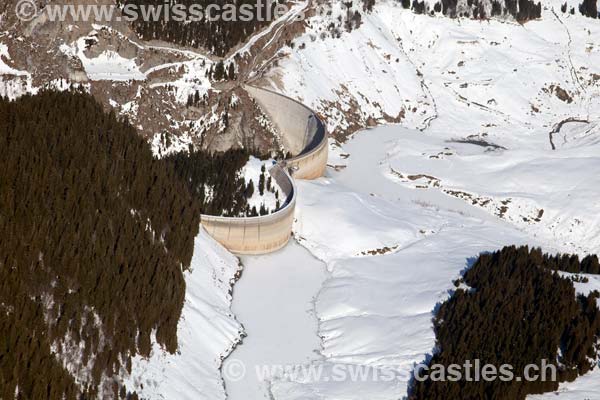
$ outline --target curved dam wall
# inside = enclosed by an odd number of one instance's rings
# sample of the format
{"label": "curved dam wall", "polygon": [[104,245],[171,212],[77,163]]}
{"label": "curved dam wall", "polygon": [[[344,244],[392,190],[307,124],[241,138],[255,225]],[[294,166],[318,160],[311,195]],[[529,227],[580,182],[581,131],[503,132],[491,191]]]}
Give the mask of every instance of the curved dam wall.
{"label": "curved dam wall", "polygon": [[255,99],[276,125],[280,131],[285,148],[292,153],[293,157],[279,162],[268,171],[285,194],[286,200],[283,206],[276,212],[266,216],[250,217],[226,217],[201,215],[201,224],[212,237],[233,253],[242,254],[263,254],[275,251],[285,246],[291,237],[296,202],[297,190],[293,179],[315,179],[322,176],[326,168],[328,153],[327,133],[323,123],[313,111],[295,100],[268,90],[246,85],[245,88],[251,97]]}
{"label": "curved dam wall", "polygon": [[286,196],[286,202],[279,210],[269,215],[253,217],[225,217],[205,215],[201,215],[201,223],[210,235],[230,251],[240,254],[262,254],[278,250],[287,244],[291,235],[291,231],[294,215],[297,191],[293,180],[287,172],[280,165],[276,165],[268,171]]}
{"label": "curved dam wall", "polygon": [[292,159],[285,160],[286,165],[291,169],[293,177],[297,179],[314,179],[323,176],[327,164],[328,150],[327,136],[325,126],[314,112],[300,102],[267,89],[246,85],[245,89],[257,102],[279,129],[285,149],[293,155]]}

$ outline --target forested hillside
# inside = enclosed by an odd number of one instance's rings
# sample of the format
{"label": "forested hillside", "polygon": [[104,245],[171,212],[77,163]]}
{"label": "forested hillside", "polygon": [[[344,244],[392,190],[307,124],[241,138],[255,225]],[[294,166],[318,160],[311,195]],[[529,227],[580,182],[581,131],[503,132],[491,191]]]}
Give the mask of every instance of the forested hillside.
{"label": "forested hillside", "polygon": [[0,244],[0,398],[47,399],[94,397],[109,390],[125,395],[123,388],[109,378],[119,373],[120,368],[130,368],[130,356],[137,354],[148,355],[154,331],[158,343],[173,353],[177,348],[176,330],[183,303],[185,287],[182,271],[190,263],[194,240],[199,228],[200,208],[169,164],[154,159],[148,145],[131,126],[107,113],[87,94],[46,92],[36,96],[25,96],[15,102],[0,101]]}
{"label": "forested hillside", "polygon": [[[130,125],[105,112],[91,96],[80,92],[45,92],[35,96],[25,96],[16,101],[0,100],[0,147],[4,156],[0,159],[0,333],[0,398],[49,399],[89,397],[127,395],[116,377],[131,367],[131,357],[137,354],[148,356],[155,331],[156,341],[170,352],[177,351],[177,327],[185,294],[183,271],[190,263],[201,214],[223,211],[227,214],[246,212],[248,188],[239,172],[250,156],[244,151],[231,151],[221,154],[202,152],[183,153],[159,160],[154,158],[148,145]],[[211,187],[211,196],[205,196],[204,187]]]}
{"label": "forested hillside", "polygon": [[[554,257],[542,254],[541,250],[511,246],[491,254],[482,254],[471,269],[466,272],[463,281],[469,288],[459,287],[448,301],[442,304],[433,321],[438,350],[429,363],[447,366],[454,364],[463,365],[466,360],[481,360],[481,365],[490,364],[498,367],[504,364],[512,364],[515,376],[521,377],[525,366],[531,364],[541,365],[543,359],[557,367],[559,382],[570,381],[587,372],[596,365],[598,356],[596,344],[600,333],[600,311],[596,304],[599,294],[594,292],[587,296],[577,296],[572,282],[553,271],[564,260],[578,261],[576,257]],[[523,379],[504,382],[499,379],[489,382],[482,380],[478,382],[452,381],[433,381],[415,382],[410,399],[477,399],[486,398],[514,400],[525,399],[527,394],[548,392],[558,389],[558,382],[548,381],[527,382]],[[597,263],[596,257],[589,257],[590,263]],[[583,268],[572,266],[577,272]]]}
{"label": "forested hillside", "polygon": [[[524,22],[541,17],[541,13],[543,2],[534,0],[470,0],[466,1],[456,0],[398,0],[404,8],[411,9],[418,14],[429,14],[433,15],[440,14],[452,18],[462,17],[480,19],[510,17],[520,22]],[[591,18],[599,18],[598,11],[597,0],[581,0],[578,7],[570,6],[566,0],[560,9],[563,13],[567,12],[574,14],[577,12]],[[377,0],[363,0],[364,10],[371,10]],[[347,21],[353,20],[355,21],[360,20],[360,16],[352,15]],[[346,24],[348,28],[353,24]]]}

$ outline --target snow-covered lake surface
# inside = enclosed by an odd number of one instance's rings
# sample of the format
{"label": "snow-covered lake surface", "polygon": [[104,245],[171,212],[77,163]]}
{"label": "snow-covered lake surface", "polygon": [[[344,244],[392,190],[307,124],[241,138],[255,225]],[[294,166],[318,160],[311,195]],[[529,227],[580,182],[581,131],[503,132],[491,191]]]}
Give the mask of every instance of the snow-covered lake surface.
{"label": "snow-covered lake surface", "polygon": [[259,381],[262,367],[303,364],[319,358],[319,339],[317,335],[317,322],[314,312],[314,300],[326,276],[324,265],[301,246],[292,241],[284,249],[271,255],[242,257],[244,271],[240,280],[236,283],[232,308],[237,318],[243,325],[247,336],[224,363],[223,374],[228,398],[232,400],[269,399],[269,381]]}
{"label": "snow-covered lake surface", "polygon": [[[470,143],[452,143],[443,129],[430,134],[395,126],[388,126],[360,132],[341,150],[334,150],[332,157],[336,164],[345,163],[346,167],[337,172],[330,168],[326,177],[316,181],[300,182],[295,233],[301,243],[326,264],[330,274],[315,300],[323,358],[312,363],[324,371],[320,379],[299,379],[289,376],[274,382],[271,389],[274,399],[397,399],[406,396],[410,374],[415,364],[424,361],[436,345],[431,320],[437,304],[447,299],[452,289],[452,283],[480,252],[492,251],[511,244],[541,245],[548,252],[567,251],[584,253],[580,248],[597,249],[594,240],[566,241],[583,232],[547,228],[555,218],[570,218],[589,222],[589,228],[597,230],[594,194],[579,182],[593,182],[598,158],[591,153],[556,152],[534,143],[529,147],[502,150]],[[368,368],[379,371],[393,371],[397,378],[389,381],[347,379],[342,381],[335,380],[335,368],[340,366]],[[581,393],[599,395],[600,386],[587,376],[574,383],[561,386],[559,397],[576,400]],[[491,208],[476,206],[472,200],[454,196],[446,190],[473,191],[500,204],[507,198],[512,199],[502,217]],[[531,212],[524,202],[546,210],[540,221],[518,222],[510,214]],[[436,175],[444,177],[439,185],[427,184],[434,169]],[[550,179],[555,190],[543,190]],[[336,157],[341,152],[350,156]],[[414,180],[405,176],[420,176]]]}

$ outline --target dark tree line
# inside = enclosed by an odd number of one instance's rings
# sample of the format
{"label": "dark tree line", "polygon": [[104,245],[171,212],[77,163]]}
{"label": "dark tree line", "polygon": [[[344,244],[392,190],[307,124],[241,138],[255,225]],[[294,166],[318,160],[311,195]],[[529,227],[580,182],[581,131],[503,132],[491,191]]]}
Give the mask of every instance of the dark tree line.
{"label": "dark tree line", "polygon": [[[355,29],[358,29],[362,24],[362,14],[358,9],[354,9],[353,1],[342,2],[346,12],[337,16],[337,22],[331,22],[327,28],[333,38],[340,38],[343,31],[351,32]],[[371,12],[375,4],[375,0],[363,0],[362,9],[363,12]],[[293,41],[289,44],[293,47]]]}
{"label": "dark tree line", "polygon": [[219,81],[226,80],[232,81],[236,79],[236,71],[234,63],[229,63],[226,68],[223,61],[218,61],[215,65],[210,67],[206,72],[206,76],[215,81]]}
{"label": "dark tree line", "polygon": [[[25,399],[73,399],[98,397],[97,386],[102,375],[112,377],[122,368],[131,369],[131,355],[149,355],[153,330],[159,343],[172,353],[177,349],[177,325],[184,301],[185,285],[182,269],[190,265],[194,240],[199,228],[200,207],[170,164],[154,159],[148,145],[130,125],[105,112],[89,95],[77,92],[65,93],[44,92],[36,96],[25,96],[14,102],[0,99],[0,282],[0,397],[6,399],[15,397]],[[61,346],[66,336],[83,348],[81,363],[91,370],[91,379],[79,388],[50,349],[57,344],[59,354],[69,354],[69,348]],[[115,383],[114,398],[128,394]]]}
{"label": "dark tree line", "polygon": [[486,4],[490,3],[488,0],[467,0],[466,9],[459,10],[459,0],[442,0],[435,3],[432,9],[428,5],[424,0],[399,0],[404,8],[411,9],[417,14],[442,14],[447,17],[454,18],[461,17],[479,19],[484,19],[492,17],[504,17],[511,16],[518,21],[523,22],[541,17],[541,2],[536,2],[533,0],[505,0],[504,6],[500,0],[491,0],[491,10],[486,11]]}
{"label": "dark tree line", "polygon": [[[571,280],[560,277],[553,269],[565,263],[573,263],[573,259],[545,255],[538,249],[511,246],[491,254],[482,254],[471,268],[464,274],[463,281],[470,289],[457,288],[449,300],[442,304],[433,321],[438,350],[429,363],[446,365],[455,364],[463,365],[466,360],[481,360],[481,364],[491,364],[498,367],[504,364],[511,364],[517,377],[529,363],[539,365],[543,359],[556,366],[559,372],[558,381],[570,381],[594,367],[598,357],[596,344],[600,333],[600,312],[595,304],[599,296],[596,291],[588,296],[577,296]],[[499,399],[514,400],[525,399],[525,395],[556,390],[559,382],[500,381],[458,382],[427,380],[423,382],[416,381],[412,384],[410,399]],[[590,263],[597,263],[597,258],[590,258]]]}
{"label": "dark tree line", "polygon": [[202,96],[200,96],[200,94],[198,90],[197,89],[194,93],[189,95],[187,99],[186,105],[187,107],[203,105],[207,105],[208,103],[208,96],[206,93]]}
{"label": "dark tree line", "polygon": [[[598,9],[597,0],[583,0],[579,7],[579,11],[580,11],[582,15],[592,18],[599,18],[599,13]],[[565,10],[562,12],[566,12],[566,2],[564,5]]]}
{"label": "dark tree line", "polygon": [[[589,255],[585,257],[580,261],[579,257],[576,255],[563,254],[553,255],[543,254],[543,265],[548,269],[572,273],[600,274],[600,264],[597,255]],[[539,252],[539,250],[531,250],[535,251]]]}
{"label": "dark tree line", "polygon": [[[244,21],[239,18],[235,21],[225,21],[221,19],[212,21],[205,18],[200,21],[188,21],[184,22],[171,19],[167,21],[163,18],[157,21],[145,21],[141,18],[134,20],[133,26],[137,33],[145,40],[163,40],[185,46],[196,47],[201,47],[218,56],[224,56],[231,48],[244,41],[254,33],[271,22],[264,17],[262,21],[252,17],[250,21]],[[262,5],[261,14],[267,16],[268,1],[250,0],[174,0],[169,3],[172,9],[176,4],[184,5],[188,8],[194,4],[201,5],[203,13],[207,5],[214,4],[222,6],[226,4],[233,4],[238,10],[243,6],[251,5],[255,10],[257,5]],[[133,4],[137,6],[144,5],[160,5],[166,3],[161,0],[117,0],[120,5]],[[275,7],[275,3],[270,5],[272,14]]]}

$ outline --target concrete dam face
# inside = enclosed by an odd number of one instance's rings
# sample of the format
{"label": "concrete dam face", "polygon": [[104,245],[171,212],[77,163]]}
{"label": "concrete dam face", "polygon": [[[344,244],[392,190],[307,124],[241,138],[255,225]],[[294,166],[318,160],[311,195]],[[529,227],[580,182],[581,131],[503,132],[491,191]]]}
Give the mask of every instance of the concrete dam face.
{"label": "concrete dam face", "polygon": [[304,105],[288,97],[266,89],[246,85],[245,89],[269,116],[280,132],[285,149],[292,154],[292,158],[280,161],[268,171],[286,195],[286,203],[277,211],[269,215],[254,217],[226,217],[201,215],[201,224],[211,236],[229,250],[238,254],[263,254],[275,251],[285,246],[291,237],[296,202],[297,190],[293,179],[314,179],[323,176],[326,168],[328,153],[327,133],[324,124],[314,112]]}

